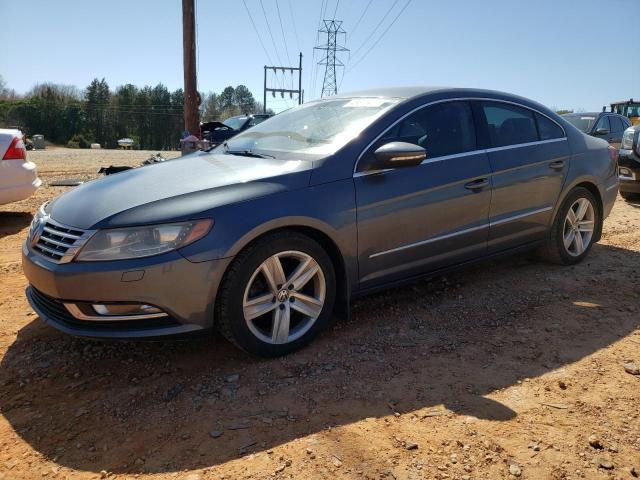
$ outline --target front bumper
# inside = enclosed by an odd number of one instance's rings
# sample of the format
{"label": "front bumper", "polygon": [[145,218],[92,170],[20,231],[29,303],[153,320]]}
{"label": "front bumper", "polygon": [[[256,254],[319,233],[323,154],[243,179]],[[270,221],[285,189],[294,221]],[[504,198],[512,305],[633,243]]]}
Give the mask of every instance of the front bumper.
{"label": "front bumper", "polygon": [[[191,262],[176,252],[141,259],[107,262],[72,262],[64,264],[56,264],[31,251],[24,244],[22,262],[24,272],[29,282],[26,294],[31,306],[45,322],[66,333],[78,336],[98,338],[156,338],[194,333],[212,328],[215,298],[223,274],[231,259],[223,259],[197,263]],[[151,319],[112,320],[83,320],[74,317],[64,303],[107,303],[122,302],[141,303],[156,306],[169,316]]]}
{"label": "front bumper", "polygon": [[621,149],[619,152],[619,160],[618,160],[620,176],[619,176],[621,192],[635,193],[640,193],[640,157],[632,150],[627,150]]}

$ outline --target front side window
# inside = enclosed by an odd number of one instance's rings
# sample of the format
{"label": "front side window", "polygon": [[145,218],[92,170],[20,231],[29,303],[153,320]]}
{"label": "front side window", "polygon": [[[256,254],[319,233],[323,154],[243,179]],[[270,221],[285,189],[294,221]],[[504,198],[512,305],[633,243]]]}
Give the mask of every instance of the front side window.
{"label": "front side window", "polygon": [[600,117],[595,127],[595,130],[606,129],[607,131],[611,131],[608,116],[604,116]]}
{"label": "front side window", "polygon": [[487,123],[489,136],[492,147],[499,147],[526,143],[538,141],[538,137],[533,112],[527,109],[508,104],[492,102],[482,102],[482,106]]}
{"label": "front side window", "polygon": [[625,128],[623,123],[619,117],[615,117],[611,116],[609,118],[611,127],[611,131],[617,133],[622,132]]}
{"label": "front side window", "polygon": [[538,128],[539,136],[540,140],[548,140],[561,138],[565,137],[563,129],[551,120],[543,115],[536,113],[535,115]]}
{"label": "front side window", "polygon": [[419,145],[426,150],[427,158],[433,158],[476,150],[476,135],[472,112],[470,104],[465,101],[452,101],[428,106],[409,116],[387,132],[380,143],[385,143],[393,141],[400,141]]}
{"label": "front side window", "polygon": [[278,158],[302,158],[307,155],[316,158],[333,154],[357,136],[367,127],[387,111],[397,104],[400,100],[395,98],[373,97],[358,97],[354,98],[340,98],[314,101],[297,106],[272,117],[234,137],[227,142],[227,151],[247,151],[257,153],[264,152]]}

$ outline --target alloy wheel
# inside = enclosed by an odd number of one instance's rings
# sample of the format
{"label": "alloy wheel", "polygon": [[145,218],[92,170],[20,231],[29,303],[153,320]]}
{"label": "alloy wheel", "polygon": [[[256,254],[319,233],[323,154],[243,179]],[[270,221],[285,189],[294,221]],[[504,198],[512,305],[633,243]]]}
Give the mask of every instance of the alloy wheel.
{"label": "alloy wheel", "polygon": [[243,300],[243,312],[245,321],[250,331],[261,341],[271,344],[285,344],[297,340],[310,330],[322,312],[326,294],[326,281],[322,269],[316,260],[308,254],[298,251],[284,251],[269,257],[254,271],[245,289]]}
{"label": "alloy wheel", "polygon": [[578,198],[569,209],[564,223],[563,234],[564,247],[570,255],[576,257],[581,255],[589,246],[593,236],[595,221],[595,211],[591,201],[586,198]]}

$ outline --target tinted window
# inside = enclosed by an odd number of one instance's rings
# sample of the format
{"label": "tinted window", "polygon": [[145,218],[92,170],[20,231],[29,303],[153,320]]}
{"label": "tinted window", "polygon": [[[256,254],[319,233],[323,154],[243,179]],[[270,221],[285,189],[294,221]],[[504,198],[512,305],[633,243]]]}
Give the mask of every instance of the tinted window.
{"label": "tinted window", "polygon": [[511,105],[499,103],[483,103],[482,105],[488,126],[488,131],[492,147],[498,147],[538,141],[538,137],[534,120],[533,112],[527,109]]}
{"label": "tinted window", "polygon": [[602,129],[600,128],[606,129],[610,131],[610,126],[608,118],[608,116],[601,116],[598,121],[596,125],[595,130]]}
{"label": "tinted window", "polygon": [[563,117],[577,128],[583,132],[586,133],[590,132],[593,125],[597,118],[592,116],[574,115],[567,115]]}
{"label": "tinted window", "polygon": [[429,106],[409,116],[393,128],[385,135],[383,144],[392,141],[402,141],[422,146],[426,150],[428,158],[438,157],[476,150],[476,138],[474,122],[470,104],[464,101],[453,101]]}
{"label": "tinted window", "polygon": [[545,140],[561,138],[565,137],[563,129],[548,118],[540,114],[536,113],[536,118],[538,129],[539,136],[540,140]]}
{"label": "tinted window", "polygon": [[615,117],[611,116],[612,117],[609,117],[611,127],[611,131],[614,132],[618,133],[623,131],[624,130],[624,126],[622,121],[619,117]]}

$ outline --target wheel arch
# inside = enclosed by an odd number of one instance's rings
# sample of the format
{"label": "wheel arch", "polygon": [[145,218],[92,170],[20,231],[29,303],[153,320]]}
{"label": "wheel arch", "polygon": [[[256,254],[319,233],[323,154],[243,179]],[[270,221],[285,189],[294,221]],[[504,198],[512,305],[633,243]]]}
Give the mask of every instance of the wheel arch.
{"label": "wheel arch", "polygon": [[[326,251],[330,258],[335,272],[336,280],[336,298],[334,306],[334,314],[341,318],[348,319],[350,315],[351,284],[349,272],[344,253],[333,239],[327,229],[307,223],[297,222],[299,223],[288,223],[284,225],[272,225],[266,228],[262,227],[257,231],[250,232],[237,242],[232,248],[229,256],[235,256],[247,248],[269,235],[280,232],[296,232],[304,235],[314,240]],[[221,284],[225,279],[230,266],[230,262],[223,275]]]}
{"label": "wheel arch", "polygon": [[[586,189],[594,195],[601,218],[604,216],[604,210],[602,194],[595,179],[587,178],[581,178],[576,180],[566,187],[556,206],[553,218],[554,220],[558,211],[568,195],[577,188],[581,187]],[[599,231],[594,239],[594,242],[600,241],[602,231]]]}

